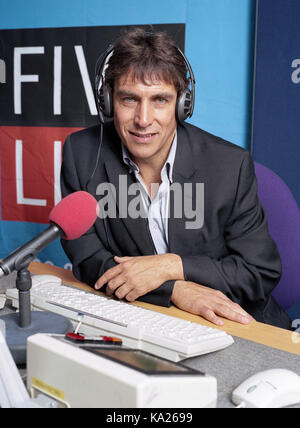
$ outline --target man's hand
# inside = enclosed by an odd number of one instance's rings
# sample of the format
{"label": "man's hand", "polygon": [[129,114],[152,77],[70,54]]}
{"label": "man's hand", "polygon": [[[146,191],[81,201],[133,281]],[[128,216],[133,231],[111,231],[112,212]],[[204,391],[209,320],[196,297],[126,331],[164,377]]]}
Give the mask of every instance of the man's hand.
{"label": "man's hand", "polygon": [[183,281],[176,281],[174,285],[171,301],[179,308],[193,314],[199,315],[217,325],[222,325],[225,323],[218,316],[244,324],[248,324],[254,319],[237,304],[233,302],[226,296],[222,292],[193,282]]}
{"label": "man's hand", "polygon": [[175,254],[161,254],[161,255],[130,257],[115,257],[114,259],[118,264],[104,273],[97,281],[95,285],[95,289],[100,289],[103,285],[107,283],[106,293],[109,295],[115,294],[120,300],[125,298],[129,301],[134,301],[139,297],[157,288],[165,282],[174,279],[184,279],[183,267],[181,257]]}

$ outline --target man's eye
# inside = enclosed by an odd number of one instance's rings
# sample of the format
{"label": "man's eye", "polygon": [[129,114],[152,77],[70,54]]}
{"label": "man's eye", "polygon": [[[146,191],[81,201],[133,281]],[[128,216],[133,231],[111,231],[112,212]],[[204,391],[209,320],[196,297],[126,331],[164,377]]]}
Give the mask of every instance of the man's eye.
{"label": "man's eye", "polygon": [[160,104],[164,104],[168,101],[166,99],[162,97],[158,97],[156,100],[157,103]]}
{"label": "man's eye", "polygon": [[135,101],[133,97],[124,97],[123,100],[124,103],[133,103]]}

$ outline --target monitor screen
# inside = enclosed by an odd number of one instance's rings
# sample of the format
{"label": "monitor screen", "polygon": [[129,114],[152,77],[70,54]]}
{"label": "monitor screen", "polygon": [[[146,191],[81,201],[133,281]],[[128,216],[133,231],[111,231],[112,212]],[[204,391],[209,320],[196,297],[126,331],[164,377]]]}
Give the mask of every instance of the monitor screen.
{"label": "monitor screen", "polygon": [[202,373],[195,370],[173,362],[164,359],[143,351],[135,349],[124,349],[89,347],[84,346],[83,349],[112,360],[131,368],[147,374],[156,374],[189,375],[203,375]]}

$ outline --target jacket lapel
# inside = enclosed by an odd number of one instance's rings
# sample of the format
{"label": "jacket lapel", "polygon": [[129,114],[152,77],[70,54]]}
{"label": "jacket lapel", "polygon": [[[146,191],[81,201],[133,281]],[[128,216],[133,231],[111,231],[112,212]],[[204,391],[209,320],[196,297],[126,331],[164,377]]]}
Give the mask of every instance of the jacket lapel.
{"label": "jacket lapel", "polygon": [[199,169],[201,172],[201,165],[196,164],[195,157],[192,148],[192,143],[189,139],[184,127],[179,125],[177,133],[177,149],[173,171],[173,182],[171,188],[175,190],[170,192],[170,214],[168,222],[168,230],[169,252],[173,252],[179,254],[183,254],[185,250],[190,249],[195,239],[197,231],[187,228],[187,224],[191,223],[190,213],[195,204],[196,184],[200,180]]}

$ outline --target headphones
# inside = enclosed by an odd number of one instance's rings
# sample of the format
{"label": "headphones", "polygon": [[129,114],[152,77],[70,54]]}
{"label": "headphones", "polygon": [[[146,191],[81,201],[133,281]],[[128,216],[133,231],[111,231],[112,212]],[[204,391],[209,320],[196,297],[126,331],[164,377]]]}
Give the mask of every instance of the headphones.
{"label": "headphones", "polygon": [[[109,45],[102,55],[98,58],[95,69],[95,97],[100,120],[103,125],[106,120],[113,118],[113,97],[112,90],[105,83],[105,73],[109,63],[109,61],[114,51],[114,45]],[[181,50],[177,46],[177,49],[184,61],[189,75],[188,79],[189,79],[191,88],[186,88],[181,95],[177,98],[176,109],[176,117],[179,122],[183,122],[193,114],[195,99],[195,80],[193,71],[186,57]]]}

